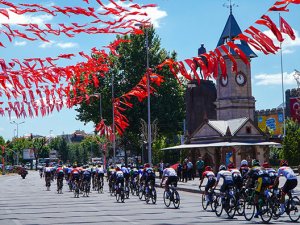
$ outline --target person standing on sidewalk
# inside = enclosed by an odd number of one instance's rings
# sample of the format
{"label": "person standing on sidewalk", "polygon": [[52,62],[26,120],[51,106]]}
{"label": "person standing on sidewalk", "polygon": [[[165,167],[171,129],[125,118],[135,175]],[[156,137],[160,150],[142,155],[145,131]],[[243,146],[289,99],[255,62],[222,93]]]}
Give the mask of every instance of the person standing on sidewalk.
{"label": "person standing on sidewalk", "polygon": [[202,178],[202,176],[204,168],[204,160],[203,162],[202,157],[199,157],[197,162],[196,163],[197,170],[199,175],[199,180],[203,179]]}
{"label": "person standing on sidewalk", "polygon": [[163,171],[165,168],[163,161],[162,159],[159,165],[159,178],[162,179]]}
{"label": "person standing on sidewalk", "polygon": [[179,181],[182,181],[183,178],[182,174],[183,166],[182,165],[178,160],[177,173]]}
{"label": "person standing on sidewalk", "polygon": [[185,182],[187,182],[188,175],[187,172],[187,161],[189,160],[185,159],[183,165],[182,176],[183,174],[182,179],[182,181]]}
{"label": "person standing on sidewalk", "polygon": [[189,160],[188,159],[187,167],[187,171],[189,180],[193,179],[192,178],[193,168],[193,163]]}

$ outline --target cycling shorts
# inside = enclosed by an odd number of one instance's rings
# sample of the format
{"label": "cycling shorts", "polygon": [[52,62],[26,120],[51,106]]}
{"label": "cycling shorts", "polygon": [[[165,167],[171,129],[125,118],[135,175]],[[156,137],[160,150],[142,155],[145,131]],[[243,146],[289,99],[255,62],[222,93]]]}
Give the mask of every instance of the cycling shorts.
{"label": "cycling shorts", "polygon": [[282,188],[283,193],[287,193],[291,190],[292,190],[296,187],[298,183],[297,179],[293,179],[289,180],[286,180],[286,181],[283,187]]}
{"label": "cycling shorts", "polygon": [[211,178],[210,180],[209,178],[205,187],[205,190],[206,192],[215,185],[216,181],[216,179],[215,178]]}

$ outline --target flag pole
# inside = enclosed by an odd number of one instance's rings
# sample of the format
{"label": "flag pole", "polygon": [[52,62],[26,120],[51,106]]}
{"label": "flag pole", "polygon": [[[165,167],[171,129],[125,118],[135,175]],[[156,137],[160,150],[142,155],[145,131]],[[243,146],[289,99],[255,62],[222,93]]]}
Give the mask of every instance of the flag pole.
{"label": "flag pole", "polygon": [[[281,70],[281,78],[282,98],[282,102],[283,106],[282,104],[283,116],[283,137],[287,136],[286,135],[286,131],[285,110],[285,100],[284,87],[283,70],[283,59],[282,46],[282,42],[280,42],[280,54]],[[279,21],[280,19],[280,12],[279,14]]]}

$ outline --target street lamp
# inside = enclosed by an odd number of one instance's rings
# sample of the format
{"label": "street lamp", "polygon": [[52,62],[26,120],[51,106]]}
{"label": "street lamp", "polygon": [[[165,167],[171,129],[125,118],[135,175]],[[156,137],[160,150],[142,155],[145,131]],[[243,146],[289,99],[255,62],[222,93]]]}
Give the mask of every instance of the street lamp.
{"label": "street lamp", "polygon": [[149,60],[149,45],[148,32],[148,28],[146,28],[150,26],[143,24],[135,24],[135,26],[137,26],[145,28],[146,42],[146,65],[147,73],[146,71],[147,77],[147,115],[148,119],[147,123],[148,133],[148,160],[149,164],[152,164],[152,151],[151,146],[152,142],[151,125],[151,110],[150,105],[151,107],[150,100],[150,85]]}
{"label": "street lamp", "polygon": [[18,137],[18,129],[19,125],[25,123],[25,121],[18,123],[14,121],[13,121],[9,123],[14,124],[17,126],[17,139]]}
{"label": "street lamp", "polygon": [[99,103],[100,101],[99,105],[100,109],[99,107],[100,117],[101,121],[102,119],[102,98],[101,93],[94,93],[95,96],[99,96]]}

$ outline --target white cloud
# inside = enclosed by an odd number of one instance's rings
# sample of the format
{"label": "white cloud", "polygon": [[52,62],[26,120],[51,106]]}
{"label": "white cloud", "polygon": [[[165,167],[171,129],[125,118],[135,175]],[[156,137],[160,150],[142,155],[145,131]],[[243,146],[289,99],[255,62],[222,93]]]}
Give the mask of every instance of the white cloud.
{"label": "white cloud", "polygon": [[21,15],[16,14],[8,10],[9,16],[9,20],[7,17],[3,16],[0,17],[0,24],[27,24],[31,23],[35,24],[42,25],[46,23],[46,21],[49,21],[53,19],[53,17],[54,16],[45,14],[36,16],[28,15],[25,14]]}
{"label": "white cloud", "polygon": [[16,46],[23,46],[27,45],[27,42],[26,41],[22,41],[18,42],[20,41],[15,41],[14,44]]}
{"label": "white cloud", "polygon": [[[286,34],[283,34],[284,42],[283,40],[282,47],[282,53],[285,54],[290,54],[295,52],[295,47],[299,47],[300,45],[300,39],[299,34],[297,30],[294,30],[294,31],[296,38],[297,39],[293,40]],[[271,33],[273,32],[269,30],[264,32],[262,33],[264,33],[271,38],[276,46],[280,46],[280,44],[273,33]]]}
{"label": "white cloud", "polygon": [[[126,17],[126,20],[134,19],[143,21],[141,20],[147,21],[149,18],[152,25],[156,28],[160,27],[160,20],[165,17],[167,16],[167,12],[159,9],[159,7],[147,7],[149,8],[139,9],[138,11],[142,13],[147,13],[147,16],[139,15],[133,15]],[[129,5],[132,5],[132,3],[127,3],[119,1],[116,1],[117,4],[129,10],[131,12],[136,11],[138,10],[134,8],[129,8]],[[105,6],[109,7],[114,8],[116,7],[111,3],[110,3]],[[97,10],[102,11],[102,7]],[[121,13],[121,17],[122,16],[126,13]]]}
{"label": "white cloud", "polygon": [[60,42],[62,43],[58,43],[55,45],[63,49],[70,48],[74,48],[78,46],[78,44],[73,42],[66,42],[64,43]]}
{"label": "white cloud", "polygon": [[43,42],[37,47],[42,48],[48,48],[52,47],[55,43],[56,42],[51,40],[48,42]]}
{"label": "white cloud", "polygon": [[[281,85],[282,80],[282,76],[281,73],[276,73],[278,74],[259,74],[254,76],[254,81],[255,85],[265,86],[272,85]],[[283,75],[284,84],[287,85],[295,85],[296,83],[296,82],[293,76],[294,74],[294,72],[290,73],[284,72]]]}

